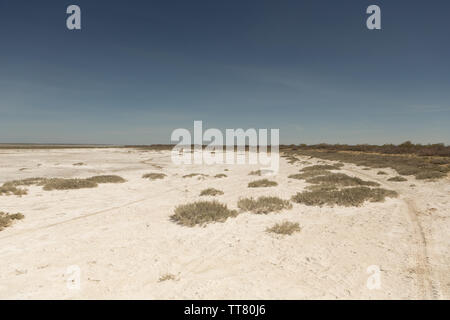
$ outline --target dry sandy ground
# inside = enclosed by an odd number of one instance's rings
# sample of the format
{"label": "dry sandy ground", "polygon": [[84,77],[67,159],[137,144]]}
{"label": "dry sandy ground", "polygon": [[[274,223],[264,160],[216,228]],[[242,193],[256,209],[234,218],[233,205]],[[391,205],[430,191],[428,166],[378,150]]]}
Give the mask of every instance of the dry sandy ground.
{"label": "dry sandy ground", "polygon": [[[98,188],[63,191],[43,191],[41,187],[31,186],[26,196],[0,196],[0,211],[24,213],[25,219],[0,232],[0,299],[114,299],[118,298],[163,299],[450,299],[450,184],[448,178],[435,182],[425,182],[409,177],[407,182],[387,182],[387,178],[394,175],[394,170],[386,170],[390,176],[379,176],[376,169],[366,171],[353,165],[346,165],[341,172],[380,182],[386,188],[399,191],[401,197],[380,203],[369,203],[357,208],[331,207],[311,207],[295,204],[293,209],[266,215],[244,213],[223,223],[210,224],[205,227],[182,227],[169,220],[175,206],[197,200],[202,189],[213,187],[223,190],[225,194],[216,198],[234,209],[240,196],[276,195],[287,199],[307,185],[303,180],[288,179],[287,175],[298,172],[300,164],[290,165],[282,157],[280,173],[272,178],[279,183],[278,187],[249,189],[246,184],[256,178],[248,172],[259,168],[250,165],[176,166],[171,162],[169,152],[146,151],[125,149],[66,149],[62,150],[0,150],[0,182],[30,177],[85,177],[101,174],[117,174],[128,180],[122,184],[101,184]],[[284,220],[298,222],[303,230],[290,236],[282,236],[266,233],[265,228]],[[369,289],[366,284],[370,274],[366,269],[372,265],[380,266],[380,289]],[[68,272],[68,266],[80,267],[80,290],[74,289],[70,282],[74,274]],[[147,172],[163,172],[169,176],[164,180],[150,181],[140,177]],[[181,177],[193,171],[212,175],[203,179]],[[176,279],[160,282],[158,278],[167,273],[175,274]],[[228,177],[219,179],[211,177],[218,173],[226,173]],[[86,166],[72,166],[78,162],[85,162]]]}

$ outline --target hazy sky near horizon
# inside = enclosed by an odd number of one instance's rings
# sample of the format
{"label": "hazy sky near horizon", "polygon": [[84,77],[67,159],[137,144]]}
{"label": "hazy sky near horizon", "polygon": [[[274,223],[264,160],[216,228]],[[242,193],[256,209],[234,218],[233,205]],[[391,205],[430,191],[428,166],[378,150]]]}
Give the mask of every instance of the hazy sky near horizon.
{"label": "hazy sky near horizon", "polygon": [[[280,128],[281,143],[398,143],[408,140],[420,143],[450,142],[450,2],[446,0],[419,1],[311,0],[280,1],[250,0],[128,1],[44,0],[40,1],[0,0],[0,142],[45,143],[92,143],[137,144],[169,143],[171,132],[178,127],[193,130],[193,120],[203,120],[205,128]],[[66,27],[66,7],[71,4],[80,5],[82,14],[82,31],[69,31]],[[373,3],[381,7],[382,30],[367,30],[365,9]]]}

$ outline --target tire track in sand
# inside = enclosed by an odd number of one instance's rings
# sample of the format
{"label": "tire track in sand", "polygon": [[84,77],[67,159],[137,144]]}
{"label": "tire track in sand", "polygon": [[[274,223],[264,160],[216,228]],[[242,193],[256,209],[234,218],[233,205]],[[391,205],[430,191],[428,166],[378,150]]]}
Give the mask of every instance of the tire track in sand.
{"label": "tire track in sand", "polygon": [[[440,295],[438,290],[439,286],[438,284],[434,284],[432,274],[432,270],[429,261],[427,238],[425,232],[419,219],[419,213],[414,200],[407,198],[399,198],[404,204],[407,217],[410,224],[413,230],[413,234],[417,244],[418,248],[415,248],[416,264],[415,271],[419,284],[420,292],[423,299],[439,299]],[[383,180],[377,178],[365,173],[353,169],[345,168],[342,170],[377,181],[382,186],[395,191],[401,194],[401,190]]]}

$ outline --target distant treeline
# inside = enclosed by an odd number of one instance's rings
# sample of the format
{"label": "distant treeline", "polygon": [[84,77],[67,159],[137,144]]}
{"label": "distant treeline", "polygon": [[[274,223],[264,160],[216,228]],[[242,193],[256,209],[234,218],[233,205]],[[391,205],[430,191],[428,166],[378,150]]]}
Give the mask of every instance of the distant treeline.
{"label": "distant treeline", "polygon": [[288,148],[292,150],[302,149],[305,150],[320,150],[333,152],[334,151],[350,151],[370,153],[393,154],[412,154],[422,156],[450,156],[450,146],[447,146],[442,143],[422,145],[423,144],[414,144],[408,141],[398,145],[390,144],[378,145],[360,144],[356,145],[338,144],[325,144],[325,143],[313,145],[302,144],[298,145],[283,146],[279,149]]}

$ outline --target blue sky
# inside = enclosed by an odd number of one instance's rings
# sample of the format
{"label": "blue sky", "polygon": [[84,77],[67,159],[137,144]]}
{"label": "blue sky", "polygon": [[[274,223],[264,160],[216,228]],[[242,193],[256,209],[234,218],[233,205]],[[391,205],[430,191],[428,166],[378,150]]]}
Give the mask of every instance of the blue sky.
{"label": "blue sky", "polygon": [[[178,127],[192,130],[194,120],[203,120],[205,128],[280,128],[281,143],[398,143],[408,140],[423,143],[450,142],[450,1],[366,1],[362,0],[324,1],[267,1],[261,0],[191,1],[102,1],[61,0],[47,1],[0,0],[0,142],[49,143],[91,143],[136,144],[169,143],[171,132]],[[71,4],[80,5],[82,13],[82,31],[69,31],[66,27],[66,7]],[[382,30],[369,31],[366,27],[366,9],[371,3],[381,6]]]}

